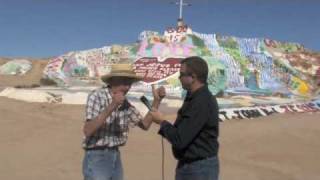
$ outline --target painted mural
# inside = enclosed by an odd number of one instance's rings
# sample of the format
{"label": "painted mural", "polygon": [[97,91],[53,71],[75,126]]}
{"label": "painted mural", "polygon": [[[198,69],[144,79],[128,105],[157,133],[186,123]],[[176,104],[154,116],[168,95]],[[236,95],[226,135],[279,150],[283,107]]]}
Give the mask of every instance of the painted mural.
{"label": "painted mural", "polygon": [[210,90],[219,97],[227,98],[236,96],[257,97],[272,97],[302,100],[309,99],[309,100],[319,96],[320,90],[320,53],[310,51],[299,44],[280,42],[274,40],[261,38],[241,38],[229,36],[223,36],[215,34],[203,34],[192,31],[190,27],[185,26],[174,28],[168,28],[163,35],[157,32],[151,31],[145,31],[140,34],[137,42],[127,45],[114,45],[85,51],[71,52],[52,59],[44,70],[44,77],[54,80],[60,86],[91,85],[100,83],[100,76],[110,71],[110,65],[116,63],[132,63],[137,74],[144,76],[144,81],[134,85],[133,90],[141,92],[150,92],[150,85],[155,83],[163,85],[167,87],[169,97],[181,97],[184,93],[180,86],[178,78],[180,63],[180,59],[190,56],[200,56],[206,60],[209,66],[209,76],[208,81]]}
{"label": "painted mural", "polygon": [[10,61],[0,66],[0,75],[23,75],[25,74],[32,69],[32,64],[29,60],[23,59],[15,59]]}

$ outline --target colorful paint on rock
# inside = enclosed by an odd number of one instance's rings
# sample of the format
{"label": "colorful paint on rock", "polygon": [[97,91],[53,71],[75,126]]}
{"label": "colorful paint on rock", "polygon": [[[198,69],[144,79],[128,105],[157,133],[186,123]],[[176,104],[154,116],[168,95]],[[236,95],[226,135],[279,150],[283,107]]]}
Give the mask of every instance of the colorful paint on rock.
{"label": "colorful paint on rock", "polygon": [[[301,45],[292,43],[282,43],[274,40],[258,38],[241,38],[226,36],[219,36],[215,34],[203,34],[194,32],[188,27],[182,28],[171,28],[165,31],[164,35],[160,35],[160,33],[151,31],[145,31],[140,34],[138,43],[126,45],[114,45],[91,50],[75,52],[71,52],[53,59],[49,63],[44,72],[44,77],[54,80],[61,86],[86,85],[92,81],[98,82],[101,75],[110,72],[110,64],[119,63],[132,63],[137,74],[144,76],[144,81],[133,86],[132,90],[143,92],[150,93],[150,84],[156,83],[166,86],[169,90],[169,97],[177,96],[182,97],[183,91],[179,85],[178,74],[181,59],[190,56],[201,56],[206,60],[209,66],[209,77],[208,81],[210,90],[221,97],[228,97],[236,95],[244,95],[251,98],[259,96],[266,97],[278,97],[298,100],[295,102],[310,100],[319,95],[320,83],[319,77],[320,71],[320,54],[303,48]],[[260,104],[254,104],[255,107]]]}

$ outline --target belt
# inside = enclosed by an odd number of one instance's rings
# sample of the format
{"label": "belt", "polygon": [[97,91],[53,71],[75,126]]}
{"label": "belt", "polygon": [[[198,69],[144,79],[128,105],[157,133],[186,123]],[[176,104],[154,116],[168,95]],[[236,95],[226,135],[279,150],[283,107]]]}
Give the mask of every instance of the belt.
{"label": "belt", "polygon": [[95,146],[97,147],[85,148],[84,147],[85,151],[92,151],[101,150],[99,151],[108,150],[118,150],[118,146],[111,147],[105,146]]}
{"label": "belt", "polygon": [[194,162],[208,159],[213,157],[215,156],[207,156],[209,157],[204,157],[193,159],[189,159],[179,160],[178,163],[178,168],[179,168],[187,164],[193,163]]}

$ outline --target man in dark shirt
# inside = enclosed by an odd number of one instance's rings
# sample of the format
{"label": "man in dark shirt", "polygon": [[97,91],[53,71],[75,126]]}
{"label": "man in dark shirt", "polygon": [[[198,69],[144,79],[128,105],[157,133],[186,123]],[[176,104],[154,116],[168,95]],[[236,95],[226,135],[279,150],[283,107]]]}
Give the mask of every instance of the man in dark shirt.
{"label": "man in dark shirt", "polygon": [[179,77],[182,87],[187,91],[187,95],[181,108],[179,109],[176,120],[173,125],[169,122],[165,120],[164,116],[158,111],[151,112],[151,114],[155,123],[160,124],[159,134],[168,140],[172,145],[173,154],[178,161],[175,180],[217,180],[219,175],[219,166],[218,153],[219,145],[218,141],[219,129],[218,106],[215,96],[212,95],[207,86],[208,66],[206,62],[201,57],[189,57],[181,61],[180,75]]}

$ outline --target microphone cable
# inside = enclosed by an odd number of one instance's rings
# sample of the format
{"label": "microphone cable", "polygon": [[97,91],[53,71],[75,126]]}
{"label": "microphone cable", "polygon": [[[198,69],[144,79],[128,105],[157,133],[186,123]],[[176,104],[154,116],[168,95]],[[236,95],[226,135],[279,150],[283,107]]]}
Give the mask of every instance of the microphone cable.
{"label": "microphone cable", "polygon": [[164,140],[163,139],[165,138],[161,137],[162,152],[162,180],[165,180],[164,175],[165,174],[164,171],[164,162],[165,158],[164,157],[165,153],[164,150]]}
{"label": "microphone cable", "polygon": [[[162,180],[165,180],[164,175],[164,157],[165,159],[164,154],[165,156],[164,147],[164,141],[163,139],[165,138],[161,137],[162,154],[162,173],[161,171],[162,175]],[[147,98],[144,95],[140,97],[140,101],[147,107],[149,111],[152,111],[152,106]]]}

